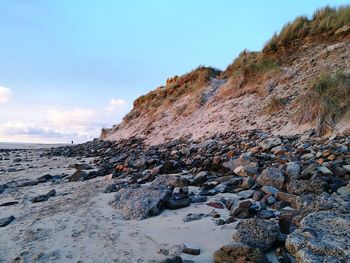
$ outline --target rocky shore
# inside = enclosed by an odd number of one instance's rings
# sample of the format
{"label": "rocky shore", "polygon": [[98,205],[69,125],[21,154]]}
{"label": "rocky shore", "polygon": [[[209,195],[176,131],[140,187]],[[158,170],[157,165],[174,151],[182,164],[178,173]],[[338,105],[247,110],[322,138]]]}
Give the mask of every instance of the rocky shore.
{"label": "rocky shore", "polygon": [[300,135],[277,137],[265,132],[254,130],[237,134],[231,133],[217,135],[203,141],[176,140],[155,146],[146,146],[142,140],[135,138],[117,142],[95,140],[84,144],[46,149],[0,150],[0,262],[217,262],[350,262],[350,136],[346,134],[324,138],[316,137],[312,129]]}

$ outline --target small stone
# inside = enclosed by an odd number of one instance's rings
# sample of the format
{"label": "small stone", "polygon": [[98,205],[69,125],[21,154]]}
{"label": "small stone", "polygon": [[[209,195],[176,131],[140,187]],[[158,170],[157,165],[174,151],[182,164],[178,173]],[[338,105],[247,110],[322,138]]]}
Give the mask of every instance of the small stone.
{"label": "small stone", "polygon": [[182,253],[193,255],[197,256],[200,255],[200,249],[198,248],[192,248],[186,245],[185,244],[182,250]]}
{"label": "small stone", "polygon": [[264,193],[272,195],[274,195],[278,192],[280,191],[276,188],[271,186],[263,186],[261,189]]}
{"label": "small stone", "polygon": [[34,197],[32,198],[32,202],[34,203],[47,201],[50,197],[53,197],[57,194],[56,193],[55,189],[53,189],[48,192],[48,193]]}
{"label": "small stone", "polygon": [[236,194],[242,199],[247,199],[252,197],[255,191],[256,190],[244,190],[246,191],[242,191]]}
{"label": "small stone", "polygon": [[325,166],[320,166],[317,168],[323,175],[327,175],[329,176],[333,174],[334,173]]}
{"label": "small stone", "polygon": [[224,209],[224,205],[220,202],[217,202],[214,201],[206,203],[207,205],[218,209]]}
{"label": "small stone", "polygon": [[208,215],[201,213],[197,214],[193,214],[191,213],[187,215],[186,216],[186,217],[182,220],[186,223],[194,221],[201,220],[203,218],[208,216]]}
{"label": "small stone", "polygon": [[15,217],[14,216],[10,216],[10,217],[1,218],[0,221],[0,227],[4,227],[8,225],[13,221],[15,220]]}
{"label": "small stone", "polygon": [[300,175],[301,169],[300,165],[296,162],[290,162],[292,163],[288,163],[286,167],[286,175],[292,178],[297,179]]}

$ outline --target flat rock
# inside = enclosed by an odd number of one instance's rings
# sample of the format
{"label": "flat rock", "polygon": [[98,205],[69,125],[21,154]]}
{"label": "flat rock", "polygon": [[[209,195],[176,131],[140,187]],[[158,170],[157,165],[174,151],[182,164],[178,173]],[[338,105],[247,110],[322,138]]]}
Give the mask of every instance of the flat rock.
{"label": "flat rock", "polygon": [[301,221],[300,228],[295,231],[291,234],[287,236],[286,247],[291,254],[296,258],[298,262],[312,263],[317,262],[350,262],[350,214],[342,215],[327,211],[322,211],[320,212],[312,213],[308,215]]}
{"label": "flat rock", "polygon": [[4,227],[8,225],[14,220],[15,220],[15,217],[14,216],[10,216],[10,217],[1,218],[0,221],[0,227]]}
{"label": "flat rock", "polygon": [[50,197],[52,197],[56,195],[56,191],[53,189],[48,192],[48,193],[34,197],[32,198],[32,202],[34,203],[47,201]]}
{"label": "flat rock", "polygon": [[159,215],[164,208],[165,204],[169,199],[171,195],[171,192],[168,188],[164,187],[144,186],[136,189],[124,188],[120,190],[116,193],[114,202],[114,206],[121,215],[125,220],[144,219],[153,216]]}

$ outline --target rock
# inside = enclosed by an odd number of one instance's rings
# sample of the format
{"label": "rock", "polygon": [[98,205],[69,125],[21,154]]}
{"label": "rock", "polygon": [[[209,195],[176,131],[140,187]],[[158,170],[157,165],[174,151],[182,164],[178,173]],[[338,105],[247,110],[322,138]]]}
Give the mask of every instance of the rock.
{"label": "rock", "polygon": [[231,242],[231,243],[222,247],[214,253],[213,258],[215,263],[225,263],[252,262],[267,263],[269,262],[265,255],[264,254],[259,248],[255,248],[248,246],[248,245],[236,242]]}
{"label": "rock", "polygon": [[48,192],[48,193],[34,197],[32,199],[32,203],[42,202],[47,201],[50,197],[54,197],[56,194],[56,193],[55,189],[53,189]]}
{"label": "rock", "polygon": [[213,207],[217,209],[223,209],[225,208],[223,204],[220,202],[212,201],[205,204],[212,207]]}
{"label": "rock", "polygon": [[262,210],[258,212],[257,213],[257,217],[261,219],[265,219],[267,220],[271,218],[274,218],[275,217],[275,213],[271,210]]}
{"label": "rock", "polygon": [[196,186],[200,186],[207,181],[208,173],[207,171],[203,171],[201,172],[200,172],[196,175],[192,181],[192,183],[191,184]]}
{"label": "rock", "polygon": [[307,193],[320,194],[325,191],[326,191],[327,187],[327,183],[323,181],[319,180],[293,180],[287,184],[287,192],[291,194],[299,195]]}
{"label": "rock", "polygon": [[249,189],[255,185],[255,179],[251,177],[247,177],[243,179],[241,186],[244,189]]}
{"label": "rock", "polygon": [[283,186],[285,178],[282,170],[278,168],[270,167],[264,170],[258,178],[257,181],[260,185],[267,186],[271,186],[275,187],[279,189],[283,188]]}
{"label": "rock", "polygon": [[329,175],[327,176],[333,175],[333,172],[330,170],[325,166],[319,166],[317,169],[324,175]]}
{"label": "rock", "polygon": [[4,227],[8,225],[13,221],[15,220],[15,217],[14,216],[10,216],[10,217],[1,218],[0,221],[0,227]]}
{"label": "rock", "polygon": [[242,165],[235,168],[233,172],[238,175],[241,176],[245,177],[249,176],[253,176],[258,173],[258,169],[254,163],[253,165],[249,165],[243,166]]}
{"label": "rock", "polygon": [[350,172],[350,165],[345,165],[341,168],[343,168],[348,172]]}
{"label": "rock", "polygon": [[9,206],[14,205],[19,203],[16,201],[9,201],[11,202],[7,202],[0,204],[0,206]]}
{"label": "rock", "polygon": [[124,188],[118,191],[115,196],[114,206],[121,215],[125,220],[140,219],[144,219],[149,217],[158,215],[164,209],[164,205],[168,200],[170,198],[171,192],[168,188],[164,187],[144,186],[136,189]]}
{"label": "rock", "polygon": [[276,137],[272,138],[268,138],[262,141],[259,145],[262,149],[263,151],[268,150],[274,147],[282,144],[282,140],[280,138]]}
{"label": "rock", "polygon": [[0,185],[0,194],[4,192],[7,187],[4,185]]}
{"label": "rock", "polygon": [[287,202],[291,204],[292,203],[296,201],[297,197],[298,196],[282,192],[277,192],[276,197],[278,200]]}
{"label": "rock", "polygon": [[240,197],[240,198],[245,199],[251,198],[253,195],[255,191],[253,190],[246,190],[242,191],[236,194]]}
{"label": "rock", "polygon": [[234,205],[231,208],[230,215],[237,218],[241,219],[248,218],[252,217],[253,215],[252,211],[250,209],[251,204],[252,206],[252,202],[248,200],[245,200],[241,201],[235,201]]}
{"label": "rock", "polygon": [[47,175],[44,175],[38,178],[37,181],[39,183],[44,183],[48,181],[52,180],[52,176],[49,174],[45,174]]}
{"label": "rock", "polygon": [[261,189],[264,193],[272,195],[274,195],[280,191],[276,188],[271,186],[263,186]]}
{"label": "rock", "polygon": [[200,249],[198,248],[194,248],[187,246],[189,245],[184,245],[183,250],[182,248],[182,253],[188,254],[191,255],[196,255],[194,256],[200,255]]}
{"label": "rock", "polygon": [[208,198],[206,197],[208,196],[191,196],[190,198],[190,202],[193,203],[201,203],[206,202]]}
{"label": "rock", "polygon": [[350,184],[349,182],[346,186],[340,187],[337,191],[337,193],[343,197],[343,198],[350,199]]}
{"label": "rock", "polygon": [[185,187],[189,185],[189,180],[186,178],[184,178],[177,174],[166,174],[164,175],[158,175],[155,180],[151,183],[152,186],[157,187],[167,187],[172,188],[181,187]]}
{"label": "rock", "polygon": [[68,181],[70,182],[74,182],[83,181],[87,180],[88,176],[88,173],[84,171],[80,170],[78,170],[72,175],[71,175]]}
{"label": "rock", "polygon": [[296,162],[289,162],[291,163],[287,163],[286,168],[286,175],[290,177],[290,178],[297,179],[300,175],[301,170],[301,166]]}
{"label": "rock", "polygon": [[315,262],[350,262],[350,248],[349,244],[350,236],[350,218],[349,214],[344,215],[340,214],[336,214],[333,212],[323,211],[309,214],[301,221],[300,228],[287,236],[286,247],[291,254],[296,258],[298,262],[312,263]]}
{"label": "rock", "polygon": [[169,258],[159,261],[159,263],[183,263],[183,261],[181,257],[179,256],[176,256]]}
{"label": "rock", "polygon": [[13,159],[13,161],[14,163],[18,163],[22,161],[22,159],[20,158],[17,158]]}
{"label": "rock", "polygon": [[214,221],[215,225],[220,226],[225,224],[227,222],[221,218],[216,220],[215,219],[215,223]]}
{"label": "rock", "polygon": [[172,197],[165,203],[165,208],[169,209],[174,210],[182,208],[187,207],[190,205],[190,200],[188,198],[176,199]]}
{"label": "rock", "polygon": [[199,220],[203,218],[208,216],[208,215],[201,213],[197,214],[193,214],[191,213],[187,215],[186,216],[186,217],[182,220],[186,223]]}
{"label": "rock", "polygon": [[278,223],[270,221],[259,219],[247,219],[249,220],[242,221],[238,223],[236,229],[238,230],[234,233],[233,238],[234,240],[248,245],[254,248],[258,248],[264,251],[271,249],[278,237],[279,231],[279,227]]}

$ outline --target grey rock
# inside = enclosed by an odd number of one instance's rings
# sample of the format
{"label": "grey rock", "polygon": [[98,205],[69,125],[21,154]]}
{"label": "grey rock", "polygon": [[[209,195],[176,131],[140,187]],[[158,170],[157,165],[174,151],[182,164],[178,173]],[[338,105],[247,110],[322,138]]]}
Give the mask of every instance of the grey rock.
{"label": "grey rock", "polygon": [[186,217],[182,220],[186,223],[194,221],[200,220],[205,217],[209,217],[207,216],[209,215],[201,213],[197,214],[194,214],[190,213],[191,214],[186,215]]}
{"label": "grey rock", "polygon": [[333,174],[333,172],[325,166],[319,166],[317,169],[324,175],[328,175],[328,176]]}
{"label": "grey rock", "polygon": [[192,181],[192,183],[191,184],[196,186],[200,186],[207,181],[208,173],[207,171],[203,171],[201,172],[200,172],[196,175]]}
{"label": "grey rock", "polygon": [[187,207],[190,205],[190,200],[188,198],[176,199],[172,197],[165,203],[165,208],[169,209],[174,210],[182,208]]}
{"label": "grey rock", "polygon": [[167,187],[171,188],[180,187],[184,187],[189,185],[189,180],[186,178],[185,178],[178,174],[167,174],[163,175],[158,175],[155,179],[151,184],[154,187]]}
{"label": "grey rock", "polygon": [[264,251],[268,250],[273,246],[276,241],[278,237],[279,231],[279,226],[277,222],[270,221],[259,219],[249,219],[244,221],[239,222],[237,226],[237,231],[234,233],[233,238],[236,241],[241,242],[250,246],[254,248],[258,248]]}
{"label": "grey rock", "polygon": [[308,215],[301,221],[300,228],[287,236],[286,247],[291,254],[296,258],[298,262],[312,263],[317,262],[350,262],[350,215],[345,213],[345,215],[327,211],[312,213]]}
{"label": "grey rock", "polygon": [[277,137],[272,137],[274,138],[268,138],[262,141],[259,145],[262,149],[263,151],[268,150],[274,147],[282,144],[282,140],[281,139]]}
{"label": "grey rock", "polygon": [[296,162],[291,162],[286,165],[286,175],[290,177],[291,178],[297,179],[300,175],[301,170],[301,166]]}
{"label": "grey rock", "polygon": [[14,216],[10,216],[10,217],[1,218],[0,221],[0,227],[4,227],[8,225],[13,221],[15,220],[15,217]]}
{"label": "grey rock", "polygon": [[257,181],[260,185],[267,186],[271,186],[275,187],[279,189],[283,188],[283,186],[285,179],[283,172],[281,169],[272,167],[267,167],[269,168],[264,169],[261,174],[258,178]]}
{"label": "grey rock", "polygon": [[54,197],[56,195],[56,191],[53,189],[48,192],[48,193],[34,197],[32,198],[32,202],[34,203],[47,201],[50,197]]}
{"label": "grey rock", "polygon": [[346,186],[340,187],[337,191],[337,193],[343,197],[344,198],[349,198],[350,200],[350,184],[349,182]]}
{"label": "grey rock", "polygon": [[327,186],[327,185],[324,181],[318,180],[293,180],[287,184],[287,192],[291,194],[294,194],[299,195],[307,193],[320,194],[326,190]]}
{"label": "grey rock", "polygon": [[251,198],[253,195],[255,191],[253,190],[246,190],[242,191],[236,194],[240,197],[240,198],[245,199]]}
{"label": "grey rock", "polygon": [[120,190],[116,193],[115,198],[113,205],[125,220],[140,219],[144,219],[149,217],[158,215],[164,208],[165,203],[167,202],[171,195],[171,192],[168,188],[164,187],[144,186],[136,189],[124,188]]}
{"label": "grey rock", "polygon": [[279,189],[276,188],[271,186],[263,186],[261,189],[264,193],[274,195],[278,192],[279,192]]}

